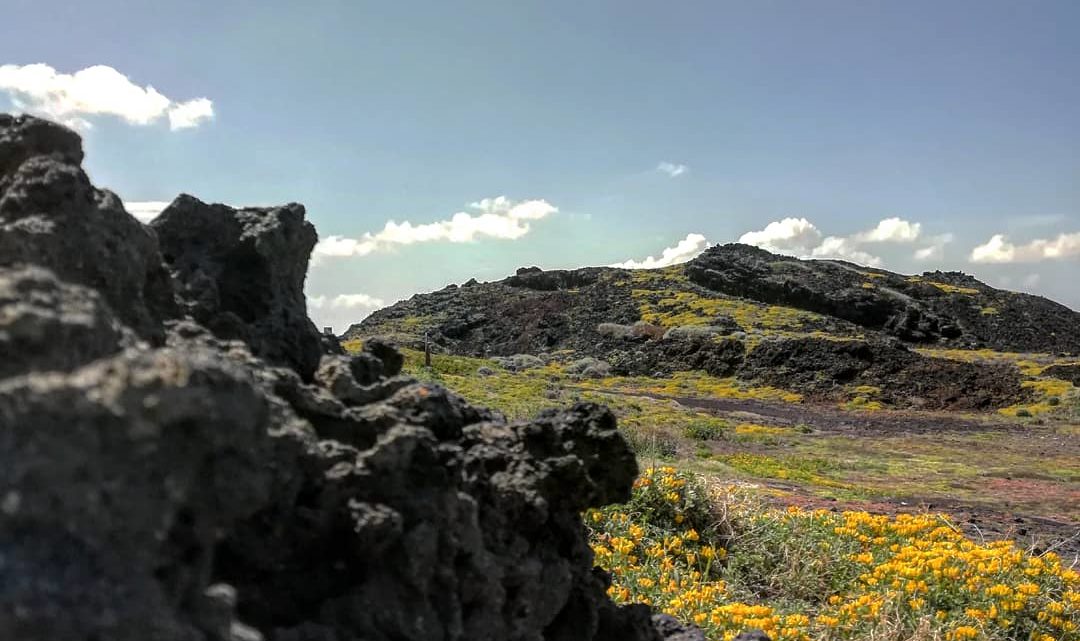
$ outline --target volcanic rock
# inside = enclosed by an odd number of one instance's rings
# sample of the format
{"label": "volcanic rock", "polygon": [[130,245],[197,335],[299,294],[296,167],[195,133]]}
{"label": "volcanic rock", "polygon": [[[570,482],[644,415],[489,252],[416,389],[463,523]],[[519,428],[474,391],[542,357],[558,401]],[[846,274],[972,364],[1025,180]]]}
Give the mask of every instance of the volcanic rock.
{"label": "volcanic rock", "polygon": [[320,333],[308,317],[303,289],[308,259],[317,239],[314,227],[306,220],[303,205],[291,204],[280,207],[235,209],[221,204],[211,205],[182,193],[150,225],[158,236],[164,258],[177,285],[178,298],[185,312],[223,338],[238,338],[249,344],[256,355],[294,369],[307,381],[313,376],[323,350]]}
{"label": "volcanic rock", "polygon": [[66,127],[28,116],[14,117],[0,113],[0,267],[33,264],[46,267],[66,282],[84,285],[97,291],[123,322],[142,337],[159,344],[163,339],[160,327],[163,320],[178,314],[153,232],[125,211],[119,198],[111,192],[94,188],[80,165],[83,155],[80,137]]}
{"label": "volcanic rock", "polygon": [[0,615],[0,638],[24,641],[306,641],[389,640],[660,641],[646,606],[616,606],[606,595],[609,577],[594,565],[580,513],[586,508],[627,499],[638,467],[609,410],[586,403],[511,425],[440,387],[399,376],[403,357],[386,344],[367,340],[363,354],[349,358],[326,346],[303,313],[302,284],[314,234],[298,206],[237,210],[181,196],[150,230],[127,215],[114,195],[92,189],[79,168],[79,138],[64,128],[33,119],[0,116],[0,255],[30,266],[0,270]]}

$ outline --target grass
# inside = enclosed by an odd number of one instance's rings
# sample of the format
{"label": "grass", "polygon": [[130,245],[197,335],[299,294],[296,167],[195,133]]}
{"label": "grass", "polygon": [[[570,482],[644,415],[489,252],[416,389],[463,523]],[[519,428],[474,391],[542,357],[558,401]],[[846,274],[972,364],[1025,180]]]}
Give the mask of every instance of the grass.
{"label": "grass", "polygon": [[1063,399],[1070,401],[1080,396],[1080,392],[1071,382],[1050,378],[1039,378],[1022,382],[1023,387],[1031,389],[1035,395],[1032,402],[1017,404],[998,410],[1002,415],[1013,417],[1034,417],[1058,410],[1062,405]]}
{"label": "grass", "polygon": [[801,394],[766,386],[754,386],[743,383],[732,377],[726,378],[717,378],[701,372],[677,372],[668,378],[636,377],[612,377],[582,383],[584,388],[600,391],[617,391],[629,394],[643,394],[673,397],[698,397],[746,400],[766,400],[793,403],[801,402],[802,398]]}
{"label": "grass", "polygon": [[952,285],[947,283],[938,282],[938,281],[927,280],[919,276],[910,276],[907,280],[912,283],[921,283],[933,286],[943,292],[949,294],[972,295],[977,295],[981,292],[978,289]]}
{"label": "grass", "polygon": [[[674,398],[722,398],[799,404],[799,395],[690,371],[667,378],[627,377],[575,380],[558,361],[520,373],[507,372],[486,359],[434,354],[431,368],[424,367],[422,352],[405,349],[405,372],[424,380],[439,382],[474,403],[499,410],[511,419],[525,419],[546,408],[564,406],[579,400],[602,402],[613,409],[621,430],[642,461],[650,462],[628,504],[590,512],[585,516],[597,562],[613,574],[611,596],[620,603],[643,602],[704,627],[710,641],[727,640],[748,627],[764,628],[775,641],[879,640],[884,641],[1078,641],[1077,576],[1052,554],[1033,556],[1006,542],[978,543],[965,539],[945,516],[923,513],[883,516],[861,511],[862,506],[957,502],[991,510],[1004,509],[1062,520],[1080,520],[1075,491],[1080,475],[1074,451],[1060,445],[1080,436],[1080,397],[1060,381],[1038,377],[1043,368],[1059,360],[1046,355],[966,353],[950,356],[1015,363],[1026,375],[1040,403],[1059,398],[1046,426],[1032,422],[1022,429],[962,432],[835,433],[794,422],[779,423],[751,414],[706,412],[677,403]],[[883,390],[868,386],[852,388],[853,404],[865,409]],[[784,503],[838,505],[836,513],[783,507]],[[481,366],[492,370],[489,376],[476,375]]]}
{"label": "grass", "polygon": [[747,628],[760,628],[777,641],[877,639],[883,641],[919,640],[1074,641],[1080,633],[1080,576],[1052,553],[1030,554],[1005,541],[978,544],[964,537],[946,516],[928,513],[890,517],[855,511],[839,512],[771,509],[737,488],[707,485],[700,477],[669,467],[646,469],[636,483],[630,503],[587,512],[585,519],[597,563],[613,574],[609,594],[618,603],[644,603],[702,627],[710,640],[729,640]]}
{"label": "grass", "polygon": [[[904,500],[910,503],[960,501],[989,509],[1007,509],[1058,519],[1080,520],[1080,505],[1069,491],[1080,478],[1074,451],[1053,444],[1074,442],[1080,434],[1080,396],[1074,391],[1062,395],[1055,406],[1049,395],[1044,402],[1052,410],[1030,420],[1051,419],[1045,426],[1032,423],[1022,430],[958,432],[833,433],[795,422],[777,422],[754,415],[712,413],[677,403],[674,398],[757,400],[798,403],[800,396],[773,388],[742,385],[734,379],[718,379],[699,372],[680,373],[670,378],[627,377],[575,380],[557,362],[518,374],[503,370],[487,359],[433,354],[433,368],[424,368],[422,352],[405,349],[405,373],[447,386],[473,403],[498,410],[512,420],[529,418],[542,409],[566,406],[576,401],[595,401],[609,406],[617,416],[620,429],[641,458],[677,462],[715,478],[736,478],[783,494],[782,498],[810,497],[855,501]],[[860,411],[869,410],[879,389],[866,385],[851,391],[868,402],[851,401],[847,406]],[[1059,393],[1058,383],[1047,383],[1040,393]],[[799,461],[830,461],[828,466],[807,467]],[[489,377],[475,374],[481,366],[493,370]],[[875,410],[874,416],[890,416],[891,409]]]}
{"label": "grass", "polygon": [[669,290],[632,289],[632,297],[638,301],[642,320],[663,327],[698,326],[712,324],[717,316],[729,316],[745,329],[765,331],[799,331],[823,320],[820,315],[789,307],[761,304],[741,299],[725,297],[706,297],[691,291],[682,291],[673,293]]}

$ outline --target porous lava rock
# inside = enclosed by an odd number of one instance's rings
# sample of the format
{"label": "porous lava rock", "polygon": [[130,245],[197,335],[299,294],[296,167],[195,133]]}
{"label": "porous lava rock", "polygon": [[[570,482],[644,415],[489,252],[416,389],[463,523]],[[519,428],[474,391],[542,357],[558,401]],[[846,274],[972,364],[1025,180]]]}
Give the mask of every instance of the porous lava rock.
{"label": "porous lava rock", "polygon": [[816,337],[764,341],[749,352],[739,370],[740,378],[800,392],[808,396],[832,400],[848,386],[869,386],[875,388],[874,394],[877,399],[894,406],[930,409],[981,410],[997,408],[1023,401],[1030,397],[1030,391],[1022,387],[1019,370],[1013,365],[977,364],[925,357],[913,351],[898,341],[842,341]]}
{"label": "porous lava rock", "polygon": [[1076,364],[1063,364],[1053,365],[1044,369],[1040,375],[1068,381],[1073,383],[1075,386],[1080,387],[1080,363]]}
{"label": "porous lava rock", "polygon": [[161,343],[161,321],[177,315],[173,297],[153,233],[125,211],[116,194],[93,187],[80,165],[83,155],[81,140],[74,132],[57,124],[31,117],[0,114],[0,267],[33,264],[48,268],[66,282],[84,285],[98,292],[124,323],[144,338]]}
{"label": "porous lava rock", "polygon": [[31,266],[13,269],[0,268],[0,378],[27,371],[69,370],[133,345],[135,341],[134,334],[117,320],[109,307],[94,290],[60,281],[49,270]]}
{"label": "porous lava rock", "polygon": [[[0,375],[0,638],[24,641],[388,641],[393,640],[660,641],[673,626],[655,624],[647,606],[616,606],[606,595],[610,577],[594,566],[580,514],[589,507],[627,499],[638,467],[609,410],[589,403],[546,413],[529,422],[507,423],[440,387],[400,376],[401,355],[382,342],[368,341],[361,356],[346,357],[299,321],[296,302],[312,237],[297,206],[235,211],[182,197],[154,234],[117,207],[108,210],[116,229],[133,231],[137,248],[92,246],[120,236],[84,235],[84,225],[50,225],[69,200],[37,200],[30,218],[51,237],[19,255],[22,266],[0,271],[0,341],[5,359]],[[78,138],[63,128],[32,119],[0,117],[0,167],[5,175],[0,203],[20,201],[26,164],[43,163],[52,168],[34,176],[36,194],[62,193],[74,183],[84,195],[100,193],[78,181]],[[126,284],[101,286],[58,257],[58,247],[107,259]],[[173,278],[156,278],[160,291],[145,292],[148,274],[168,275],[156,258],[160,234]],[[175,300],[182,308],[158,315],[148,301]],[[237,294],[230,267],[240,271],[252,293]],[[79,215],[97,216],[95,207],[81,201]],[[254,300],[258,314],[239,309],[243,300]],[[196,283],[206,283],[214,295],[200,298]],[[63,342],[49,346],[46,332]]]}
{"label": "porous lava rock", "polygon": [[318,237],[314,228],[306,219],[304,206],[294,203],[279,207],[237,209],[221,204],[207,204],[190,195],[181,194],[149,224],[157,234],[164,259],[177,285],[176,292],[184,311],[219,336],[244,340],[259,357],[296,369],[307,381],[313,376],[323,350],[321,335],[307,315],[304,288],[308,259]]}

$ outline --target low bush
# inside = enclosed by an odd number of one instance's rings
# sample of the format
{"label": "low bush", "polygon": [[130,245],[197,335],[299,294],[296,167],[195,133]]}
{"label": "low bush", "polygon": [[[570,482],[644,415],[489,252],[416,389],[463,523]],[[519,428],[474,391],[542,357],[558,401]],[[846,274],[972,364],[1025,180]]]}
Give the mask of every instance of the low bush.
{"label": "low bush", "polygon": [[566,366],[565,370],[568,374],[585,378],[599,379],[608,377],[612,375],[611,367],[607,362],[591,357],[586,357],[573,362]]}
{"label": "low bush", "polygon": [[683,434],[687,438],[703,441],[720,440],[724,438],[724,432],[729,426],[725,423],[721,421],[709,419],[702,419],[689,422],[683,428]]}
{"label": "low bush", "polygon": [[544,360],[536,356],[528,354],[517,354],[507,357],[494,357],[490,359],[508,371],[519,372],[545,366]]}

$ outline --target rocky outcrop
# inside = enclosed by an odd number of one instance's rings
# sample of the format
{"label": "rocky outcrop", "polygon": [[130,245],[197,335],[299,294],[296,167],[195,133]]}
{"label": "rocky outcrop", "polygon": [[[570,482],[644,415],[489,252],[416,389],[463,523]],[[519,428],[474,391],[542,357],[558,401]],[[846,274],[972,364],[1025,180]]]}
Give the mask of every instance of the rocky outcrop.
{"label": "rocky outcrop", "polygon": [[735,374],[745,355],[744,342],[731,338],[722,338],[706,335],[673,336],[628,345],[626,340],[622,345],[606,345],[609,351],[608,358],[615,374],[634,376],[666,376],[681,371],[703,371],[715,377],[727,377]]}
{"label": "rocky outcrop", "polygon": [[314,227],[306,220],[303,205],[291,204],[280,207],[235,209],[221,204],[209,205],[189,195],[179,195],[150,225],[158,236],[164,259],[176,283],[177,296],[184,311],[221,338],[237,338],[247,343],[255,354],[272,362],[294,368],[308,381],[314,375],[322,351],[319,332],[307,315],[304,288],[308,259],[317,239]]}
{"label": "rocky outcrop", "polygon": [[1005,351],[1066,351],[1080,354],[1080,313],[1045,298],[991,288],[970,276],[957,272],[928,272],[918,276],[907,276],[839,261],[823,260],[802,260],[739,244],[713,246],[686,265],[686,273],[692,282],[717,292],[771,304],[782,305],[836,317],[914,343],[942,342],[961,347],[985,347]]}
{"label": "rocky outcrop", "polygon": [[64,281],[85,286],[98,292],[124,323],[142,337],[156,343],[162,342],[161,322],[176,315],[172,294],[153,233],[125,211],[119,198],[111,192],[94,188],[80,165],[83,155],[79,136],[58,124],[26,116],[14,117],[0,113],[0,267],[33,264],[48,268]]}
{"label": "rocky outcrop", "polygon": [[841,341],[822,338],[799,338],[764,342],[749,352],[738,373],[741,378],[800,392],[809,396],[832,400],[844,392],[844,387],[870,386],[872,398],[892,406],[924,409],[981,410],[997,408],[1024,401],[1030,397],[1030,390],[1021,387],[1019,371],[1013,365],[996,365],[976,364],[925,357],[909,349],[898,341]]}
{"label": "rocky outcrop", "polygon": [[[24,641],[143,641],[560,640],[649,641],[692,632],[665,620],[654,624],[646,606],[616,607],[605,594],[609,579],[594,567],[579,512],[588,507],[626,499],[638,468],[609,411],[589,403],[508,425],[440,387],[400,377],[401,357],[388,345],[369,340],[362,355],[348,357],[310,331],[297,302],[313,235],[298,207],[235,210],[180,197],[152,233],[124,212],[116,198],[89,186],[79,168],[78,138],[63,128],[32,119],[0,117],[0,195],[4,256],[29,265],[0,270],[0,638]],[[96,233],[80,217],[104,225]]]}
{"label": "rocky outcrop", "polygon": [[1045,368],[1040,374],[1044,376],[1072,382],[1075,386],[1080,387],[1080,364],[1058,364]]}

